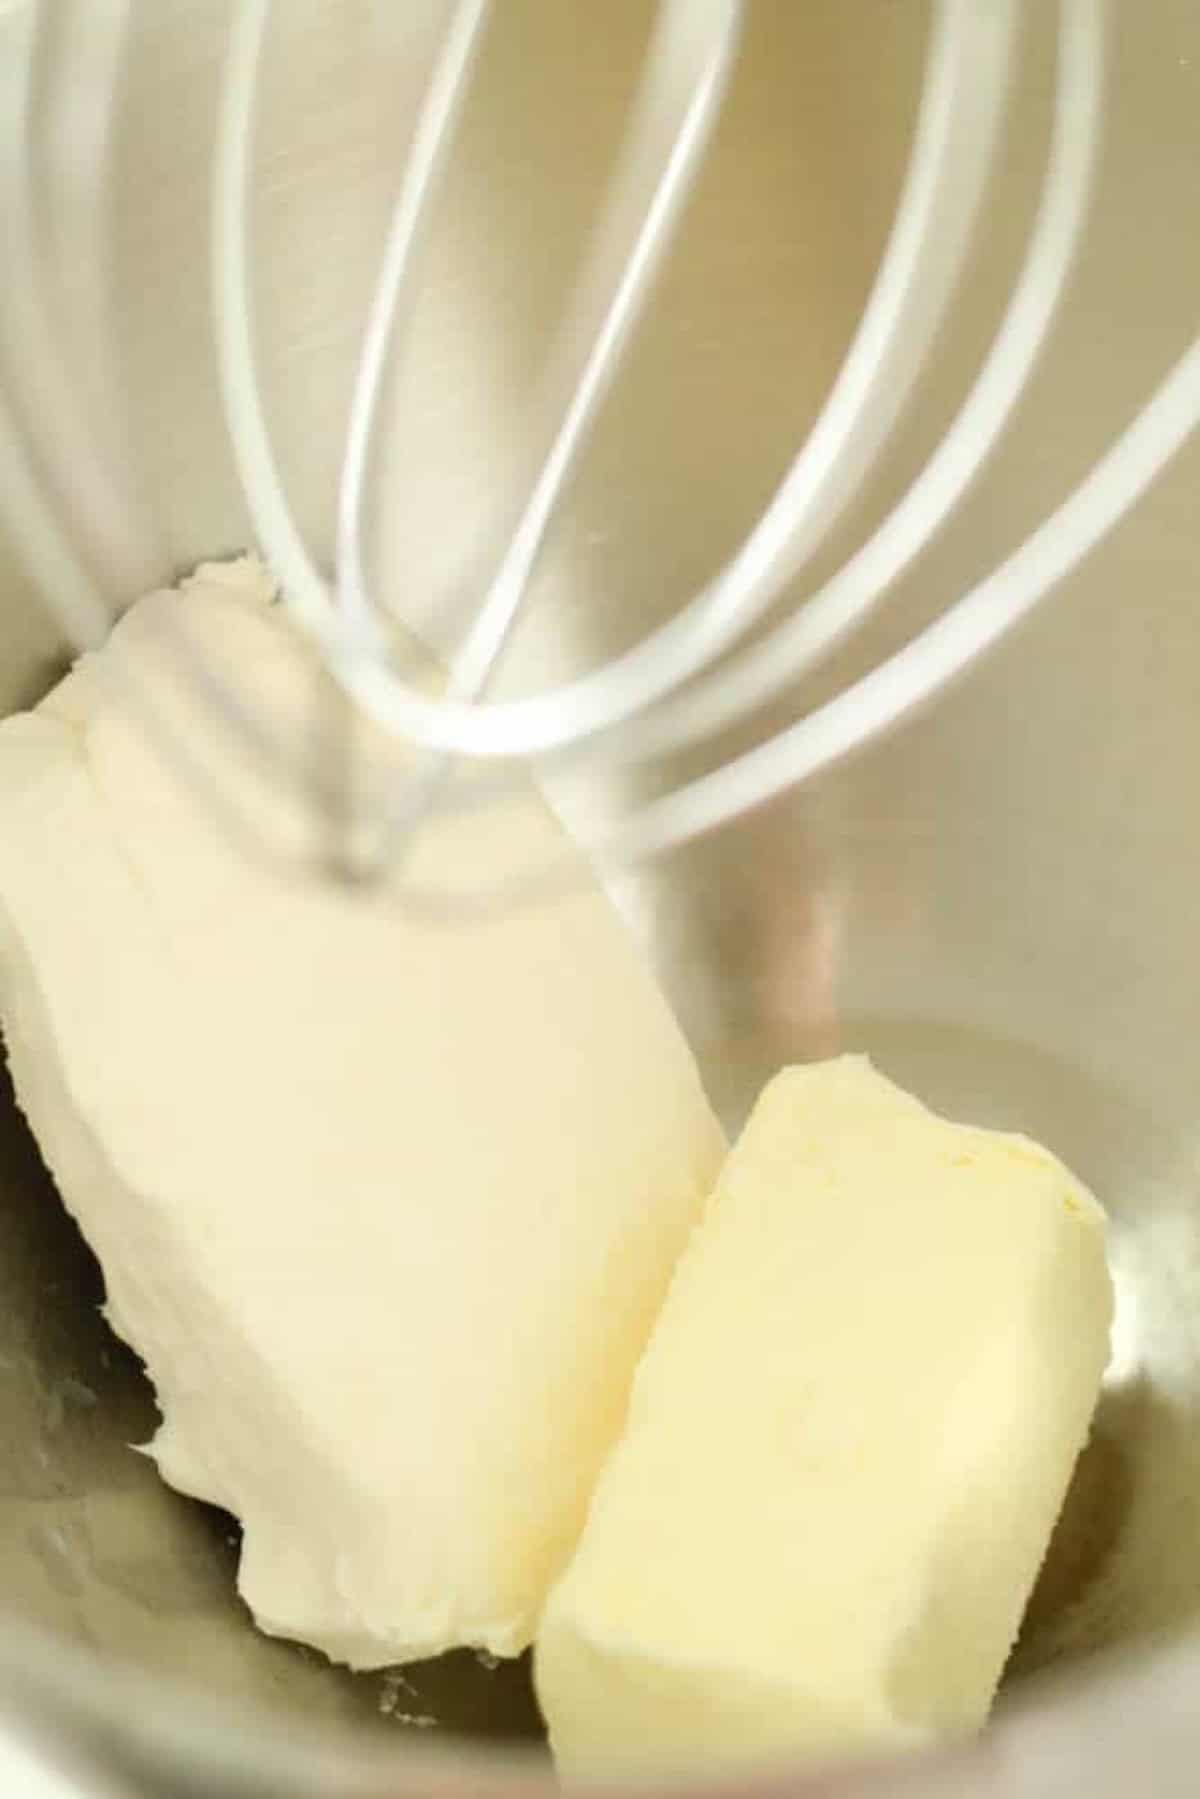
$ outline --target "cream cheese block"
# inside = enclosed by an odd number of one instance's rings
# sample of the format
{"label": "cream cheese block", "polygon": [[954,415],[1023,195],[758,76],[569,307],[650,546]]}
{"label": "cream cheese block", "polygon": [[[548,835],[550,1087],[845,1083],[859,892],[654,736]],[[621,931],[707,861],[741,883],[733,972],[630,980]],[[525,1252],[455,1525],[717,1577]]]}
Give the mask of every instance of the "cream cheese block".
{"label": "cream cheese block", "polygon": [[[472,1644],[508,1656],[529,1643],[548,1588],[573,1549],[597,1473],[623,1419],[630,1380],[675,1263],[725,1151],[687,1046],[631,935],[595,882],[558,902],[465,924],[410,913],[390,894],[313,883],[243,853],[145,734],[132,694],[145,696],[265,840],[309,830],[308,816],[250,770],[175,659],[176,628],[283,729],[310,728],[329,699],[313,661],[284,619],[262,567],[250,560],[203,570],[182,589],[141,600],[38,710],[0,725],[0,1009],[16,1091],[62,1194],[103,1264],[112,1325],[145,1359],[164,1417],[150,1451],[173,1487],[230,1509],[245,1527],[239,1586],[260,1625],[365,1668]],[[449,824],[420,858],[424,875],[481,883],[512,857],[568,852],[563,830],[533,792]]]}
{"label": "cream cheese block", "polygon": [[976,1729],[985,1720],[1091,1419],[1107,1356],[1111,1303],[1102,1209],[1054,1156],[1027,1139],[945,1122],[856,1057],[785,1071],[763,1093],[682,1260],[635,1380],[628,1422],[600,1480],[577,1553],[550,1598],[536,1649],[536,1679],[559,1767],[567,1775],[683,1773],[753,1758],[809,1761],[903,1750]]}

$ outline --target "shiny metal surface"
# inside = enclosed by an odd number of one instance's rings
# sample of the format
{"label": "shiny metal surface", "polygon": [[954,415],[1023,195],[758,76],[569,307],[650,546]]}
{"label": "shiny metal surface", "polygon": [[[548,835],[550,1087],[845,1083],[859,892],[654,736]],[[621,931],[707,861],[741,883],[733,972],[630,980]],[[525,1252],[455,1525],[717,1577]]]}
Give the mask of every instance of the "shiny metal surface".
{"label": "shiny metal surface", "polygon": [[[1121,1303],[1112,1381],[1015,1665],[1014,1706],[1029,1674],[1200,1623],[1200,1102],[1197,1091],[1200,702],[1200,447],[1192,444],[1130,520],[1037,617],[927,714],[832,777],[665,864],[629,894],[721,1102],[735,1121],[757,1081],[782,1060],[856,1046],[946,1110],[1031,1131],[1072,1162],[1112,1209]],[[527,1732],[533,1718],[520,1675],[461,1659],[394,1683],[353,1679],[253,1633],[232,1592],[229,1526],[166,1492],[129,1445],[149,1431],[151,1396],[97,1319],[98,1282],[7,1100],[0,1104],[0,1547],[5,1607],[41,1634],[0,1644],[0,1706],[83,1751],[82,1791],[371,1796],[516,1790],[525,1777],[438,1761],[440,1738]],[[659,299],[552,540],[519,641],[512,691],[624,645],[705,579],[759,510],[836,371],[885,239],[912,125],[927,11],[887,0],[756,0],[726,119]],[[410,623],[427,623],[430,595],[468,590],[496,542],[526,393],[635,79],[650,12],[642,0],[609,0],[603,9],[508,0],[452,172],[409,356],[395,378],[396,421],[372,554]],[[1200,274],[1200,18],[1189,0],[1120,7],[1097,211],[1045,363],[984,482],[831,679],[843,678],[969,585],[1063,496],[1161,377],[1195,330]],[[163,577],[248,539],[216,396],[203,226],[226,6],[222,0],[134,0],[96,236],[114,286],[113,343],[80,329],[62,337],[78,390],[106,425],[138,559]],[[269,401],[291,492],[319,554],[332,545],[336,463],[362,321],[400,159],[402,98],[435,4],[284,4],[269,79],[259,205]],[[1200,1671],[1186,1661],[1094,1698],[1061,1702],[989,1738],[973,1777],[955,1761],[945,1790],[993,1796],[1132,1791],[1116,1750],[1134,1762],[1140,1794],[1173,1794],[1200,1752]],[[834,548],[858,543],[943,430],[997,321],[1033,204],[1048,122],[1051,34],[1035,24],[1021,50],[1020,83],[983,249],[902,442]],[[0,545],[0,703],[21,705],[43,687],[61,650],[28,579]],[[88,286],[50,244],[46,292],[67,321],[85,316]],[[29,0],[0,10],[0,74],[9,75]],[[112,385],[91,360],[106,343],[121,371],[119,420],[95,402]],[[126,1666],[163,1677],[182,1696],[124,1683]],[[941,1773],[909,1777],[902,1791],[940,1795]],[[60,200],[82,176],[68,163],[50,172]],[[567,797],[584,812],[612,801],[585,789]],[[56,9],[67,34],[88,3]]]}

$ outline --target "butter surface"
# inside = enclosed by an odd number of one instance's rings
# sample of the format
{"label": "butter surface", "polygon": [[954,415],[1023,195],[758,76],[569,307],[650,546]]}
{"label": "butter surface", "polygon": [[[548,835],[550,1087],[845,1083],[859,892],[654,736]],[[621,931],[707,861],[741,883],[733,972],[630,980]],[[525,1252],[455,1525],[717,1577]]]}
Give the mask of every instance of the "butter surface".
{"label": "butter surface", "polygon": [[[99,656],[85,659],[38,711],[0,724],[0,1010],[18,1095],[62,1193],[104,1266],[112,1324],[145,1358],[165,1418],[151,1450],[172,1485],[230,1509],[245,1526],[239,1585],[263,1629],[304,1640],[355,1666],[384,1665],[470,1643],[506,1655],[522,1649],[581,1525],[594,1477],[623,1417],[629,1381],[672,1267],[725,1150],[688,1050],[628,931],[596,886],[558,904],[476,924],[424,923],[383,898],[302,882],[244,858],[148,740],[122,679],[149,696],[267,837],[311,828],[238,764],[225,726],[206,715],[169,649],[176,626],[275,721],[309,732],[323,700],[314,665],[275,607],[262,568],[247,562],[203,571],[180,592],[151,596],[134,607]],[[562,830],[533,795],[454,824],[432,852],[434,878],[480,882],[512,855],[565,849]]]}
{"label": "butter surface", "polygon": [[1091,1418],[1107,1356],[1111,1300],[1101,1208],[1054,1157],[1027,1139],[946,1123],[855,1057],[783,1072],[763,1093],[678,1269],[636,1378],[627,1426],[602,1475],[577,1553],[549,1601],[536,1649],[537,1684],[560,1769],[569,1775],[677,1773],[775,1755],[810,1761],[899,1750],[977,1728],[985,1720]]}

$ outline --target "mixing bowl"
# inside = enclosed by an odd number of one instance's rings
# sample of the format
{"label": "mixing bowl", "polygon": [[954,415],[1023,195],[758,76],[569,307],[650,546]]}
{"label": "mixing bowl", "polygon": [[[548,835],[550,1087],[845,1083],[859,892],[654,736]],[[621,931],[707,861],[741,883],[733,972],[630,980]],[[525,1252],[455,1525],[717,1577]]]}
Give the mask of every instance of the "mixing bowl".
{"label": "mixing bowl", "polygon": [[[856,1047],[945,1112],[1035,1134],[1073,1165],[1110,1207],[1118,1315],[1107,1390],[1008,1679],[1005,1721],[972,1755],[880,1779],[909,1794],[1191,1793],[1200,1742],[1200,1662],[1185,1642],[1200,1607],[1200,826],[1199,444],[1190,446],[1116,535],[1025,626],[925,715],[826,778],[631,881],[624,892],[730,1123],[780,1062]],[[234,1593],[235,1526],[167,1491],[131,1448],[153,1429],[154,1402],[137,1365],[99,1320],[99,1272],[64,1215],[7,1092],[0,1101],[0,1713],[68,1793],[395,1797],[547,1791],[526,1670],[459,1658],[393,1675],[353,1677],[254,1632]],[[590,662],[668,612],[718,564],[764,503],[836,370],[888,231],[911,131],[928,17],[916,0],[756,0],[727,115],[657,300],[540,569],[508,679],[517,687]],[[123,41],[112,127],[97,134],[80,31],[121,8],[65,4],[39,105],[39,239],[65,368],[129,515],[115,587],[165,580],[250,538],[220,412],[209,301],[207,197],[228,0],[134,0]],[[408,352],[395,378],[373,527],[376,577],[406,620],[436,639],[432,598],[470,594],[495,542],[523,401],[612,152],[650,17],[641,0],[590,8],[505,0],[451,170]],[[845,681],[964,589],[1064,496],[1162,376],[1194,330],[1200,289],[1200,16],[1189,0],[1115,8],[1107,135],[1093,214],[1050,351],[984,481],[828,680]],[[312,545],[327,556],[348,390],[403,143],[415,44],[438,10],[428,0],[281,0],[272,37],[257,174],[257,279],[267,397],[290,491]],[[1044,158],[1053,47],[1049,10],[1029,22],[1001,166],[957,309],[895,449],[835,547],[861,539],[942,431],[1009,292]],[[0,535],[0,705],[28,704],[61,668],[66,646],[35,585]],[[0,3],[0,91],[7,96],[31,16],[28,0]],[[51,475],[65,513],[84,506],[66,444]],[[581,782],[564,805],[608,802]],[[114,303],[95,308],[97,271]]]}

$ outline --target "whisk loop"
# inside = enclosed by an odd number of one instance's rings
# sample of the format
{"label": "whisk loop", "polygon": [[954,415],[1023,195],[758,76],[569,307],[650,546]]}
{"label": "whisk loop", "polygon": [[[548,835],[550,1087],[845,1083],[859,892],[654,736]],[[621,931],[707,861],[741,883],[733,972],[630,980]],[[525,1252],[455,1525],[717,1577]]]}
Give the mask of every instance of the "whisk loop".
{"label": "whisk loop", "polygon": [[[378,864],[403,902],[445,913],[515,902],[578,878],[579,858],[457,895],[419,890],[404,859],[433,812],[488,805],[513,782],[569,770],[627,770],[712,741],[786,695],[803,708],[806,678],[858,631],[955,511],[1003,434],[1045,347],[1086,223],[1103,122],[1108,15],[1104,0],[1058,0],[1052,127],[1034,220],[1007,304],[965,399],[923,468],[865,542],[830,576],[806,588],[803,576],[878,466],[952,309],[996,164],[1028,0],[935,0],[911,155],[878,271],[841,368],[815,421],[762,514],[722,569],[641,641],[577,677],[516,700],[489,694],[555,516],[640,322],[723,113],[744,24],[744,0],[659,0],[619,155],[536,388],[525,437],[525,484],[510,532],[437,694],[416,683],[393,649],[386,598],[374,591],[363,546],[366,498],[380,450],[380,396],[421,292],[421,249],[489,28],[500,22],[493,0],[448,0],[398,189],[354,380],[337,496],[334,568],[328,579],[305,542],[287,496],[262,397],[253,292],[252,166],[272,0],[240,0],[233,11],[218,124],[212,211],[212,292],[223,402],[241,484],[258,539],[294,617],[325,659],[335,697],[321,742],[347,757],[341,769],[310,756],[303,768],[267,718],[177,647],[213,710],[286,782],[307,787],[334,840],[363,803],[373,808]],[[583,846],[601,867],[618,869],[707,833],[835,764],[927,702],[1035,607],[1132,507],[1200,423],[1200,338],[1075,490],[1014,552],[900,648],[782,731],[622,815]],[[90,570],[63,535],[17,416],[0,409],[0,465],[38,578],[75,643],[90,645],[106,612]],[[410,750],[384,793],[359,793],[353,764],[356,714]],[[168,754],[183,753],[153,695],[133,696]],[[33,260],[0,315],[37,312]],[[113,7],[100,34],[108,63],[119,55],[124,9]],[[2,123],[24,142],[32,93],[23,88]],[[105,488],[102,461],[85,462],[89,493]],[[773,623],[767,615],[785,592],[798,597]],[[10,213],[28,226],[17,188],[9,188]],[[213,796],[234,816],[236,796]]]}

